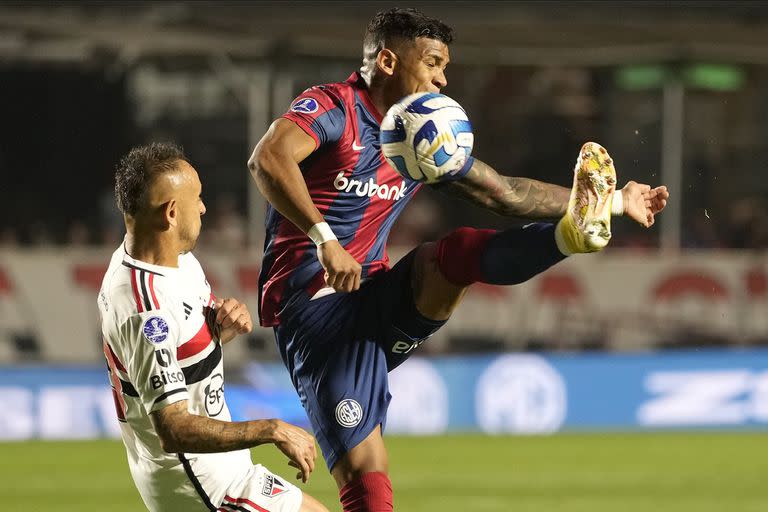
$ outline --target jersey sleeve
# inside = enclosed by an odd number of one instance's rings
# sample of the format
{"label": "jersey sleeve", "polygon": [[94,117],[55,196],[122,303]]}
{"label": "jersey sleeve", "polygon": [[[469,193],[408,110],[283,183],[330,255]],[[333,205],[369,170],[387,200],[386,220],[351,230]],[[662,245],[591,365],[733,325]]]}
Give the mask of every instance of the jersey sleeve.
{"label": "jersey sleeve", "polygon": [[178,363],[176,352],[180,335],[179,326],[173,315],[161,309],[133,315],[121,326],[120,337],[125,349],[125,353],[130,354],[126,368],[127,373],[139,396],[140,400],[148,414],[163,408],[173,403],[189,398],[184,374]]}
{"label": "jersey sleeve", "polygon": [[467,175],[473,166],[475,161],[474,157],[470,156],[466,161],[463,166],[454,173],[444,176],[445,179],[442,181],[455,181],[460,179]]}
{"label": "jersey sleeve", "polygon": [[282,117],[294,122],[315,140],[316,148],[339,141],[344,131],[346,117],[343,102],[336,96],[320,85],[306,90],[293,101],[288,111]]}

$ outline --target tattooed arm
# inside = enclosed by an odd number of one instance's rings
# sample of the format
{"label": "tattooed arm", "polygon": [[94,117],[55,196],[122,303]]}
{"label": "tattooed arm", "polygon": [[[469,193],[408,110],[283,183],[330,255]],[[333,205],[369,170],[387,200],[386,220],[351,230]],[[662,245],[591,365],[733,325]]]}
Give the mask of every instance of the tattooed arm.
{"label": "tattooed arm", "polygon": [[487,209],[497,214],[507,216],[515,216],[533,219],[541,218],[560,217],[565,213],[570,195],[571,189],[526,178],[502,176],[487,164],[475,159],[473,166],[467,174],[460,180],[435,185],[435,189],[448,195],[460,198]]}
{"label": "tattooed arm", "polygon": [[305,483],[313,470],[316,455],[314,438],[308,433],[300,428],[277,419],[257,420],[237,422],[223,421],[190,413],[187,408],[188,402],[183,400],[151,413],[150,417],[160,440],[163,450],[169,453],[203,453],[222,452],[243,449],[268,443],[275,444],[290,460],[292,465],[301,470],[300,476]]}
{"label": "tattooed arm", "polygon": [[[471,169],[461,180],[434,185],[436,189],[446,194],[466,200],[500,215],[521,217],[529,219],[552,218],[562,217],[566,211],[570,196],[570,189],[556,185],[525,178],[502,176],[485,163],[475,160]],[[666,185],[653,188],[646,184],[629,181],[621,190],[623,201],[624,215],[646,227],[652,226],[656,215],[665,208],[669,195]]]}

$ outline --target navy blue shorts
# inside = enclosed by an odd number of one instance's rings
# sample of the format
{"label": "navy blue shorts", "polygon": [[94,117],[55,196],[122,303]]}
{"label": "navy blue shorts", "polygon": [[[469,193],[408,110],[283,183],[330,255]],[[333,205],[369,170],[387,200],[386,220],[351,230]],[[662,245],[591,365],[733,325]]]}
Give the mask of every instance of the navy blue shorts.
{"label": "navy blue shorts", "polygon": [[362,284],[360,289],[351,293],[334,293],[311,301],[307,300],[289,306],[281,315],[281,325],[275,328],[277,346],[308,416],[329,469],[348,451],[362,441],[381,423],[383,429],[391,396],[388,389],[388,372],[406,360],[414,348],[440,328],[445,322],[426,319],[416,310],[411,284],[411,269],[416,250],[401,259],[390,271],[379,273]]}

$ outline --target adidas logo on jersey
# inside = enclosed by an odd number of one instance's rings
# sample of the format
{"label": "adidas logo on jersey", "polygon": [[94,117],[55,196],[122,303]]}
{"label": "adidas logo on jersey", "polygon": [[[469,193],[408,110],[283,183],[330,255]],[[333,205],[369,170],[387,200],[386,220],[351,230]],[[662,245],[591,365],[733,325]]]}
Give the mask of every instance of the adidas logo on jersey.
{"label": "adidas logo on jersey", "polygon": [[360,197],[372,197],[376,196],[382,199],[387,199],[395,201],[403,198],[407,188],[406,184],[403,180],[400,186],[379,185],[371,178],[366,182],[362,182],[358,180],[346,178],[342,170],[337,176],[333,183],[335,188],[340,191],[350,192],[354,190],[355,194]]}

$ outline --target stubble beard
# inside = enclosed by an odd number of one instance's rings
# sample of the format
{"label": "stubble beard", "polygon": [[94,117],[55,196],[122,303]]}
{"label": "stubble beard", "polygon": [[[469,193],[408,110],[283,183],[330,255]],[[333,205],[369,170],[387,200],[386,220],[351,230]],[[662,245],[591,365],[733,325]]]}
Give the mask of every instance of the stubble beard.
{"label": "stubble beard", "polygon": [[181,249],[180,254],[185,254],[191,252],[196,246],[199,237],[200,229],[198,226],[197,232],[193,233],[191,229],[185,229],[181,234],[180,240],[181,242]]}

